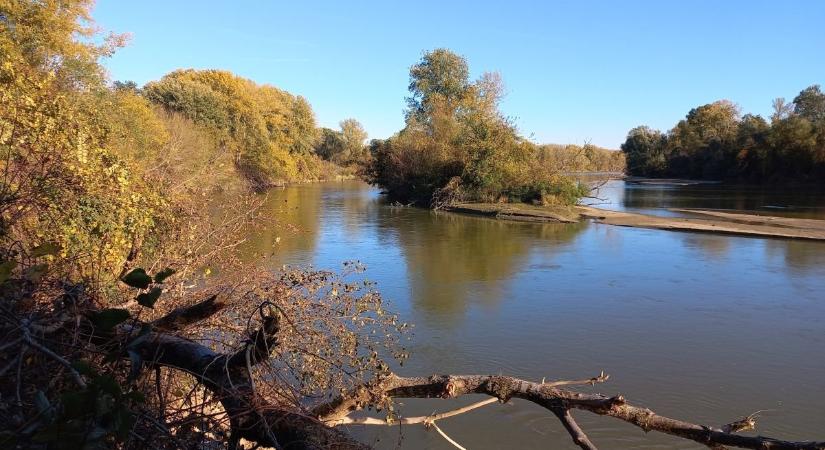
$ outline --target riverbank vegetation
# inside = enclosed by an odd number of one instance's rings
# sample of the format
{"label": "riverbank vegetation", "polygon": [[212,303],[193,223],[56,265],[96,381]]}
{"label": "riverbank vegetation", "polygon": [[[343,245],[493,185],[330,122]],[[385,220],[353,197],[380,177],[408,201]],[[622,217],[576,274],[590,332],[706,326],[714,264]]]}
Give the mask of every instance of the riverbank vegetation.
{"label": "riverbank vegetation", "polygon": [[758,115],[746,114],[742,116],[737,105],[724,100],[694,108],[672,129],[666,133],[643,126],[631,129],[622,147],[627,159],[627,170],[629,175],[720,180],[732,180],[761,183],[785,182],[822,184],[825,179],[825,95],[818,84],[802,90],[789,104],[782,97],[773,101],[774,112],[768,120]]}
{"label": "riverbank vegetation", "polygon": [[[251,227],[275,219],[260,209],[260,197],[248,193],[248,181],[257,186],[313,176],[314,120],[307,101],[269,86],[262,86],[223,71],[177,71],[139,90],[132,82],[108,85],[100,62],[125,42],[119,35],[103,39],[94,31],[88,0],[42,1],[11,0],[0,8],[0,367],[0,447],[12,449],[117,448],[121,449],[242,448],[263,446],[280,449],[368,448],[336,426],[347,423],[376,423],[349,416],[365,407],[382,413],[381,425],[401,423],[394,399],[410,397],[458,397],[469,393],[486,394],[503,403],[517,397],[539,404],[558,417],[580,447],[595,448],[570,415],[571,407],[614,417],[643,427],[702,442],[754,448],[822,448],[821,443],[791,443],[734,434],[754,424],[750,416],[721,430],[669,419],[615,397],[574,392],[565,387],[606,382],[604,374],[585,380],[534,383],[503,376],[466,376],[400,377],[393,373],[408,356],[402,340],[410,326],[389,311],[371,282],[347,277],[364,269],[358,264],[346,264],[342,274],[289,267],[275,272],[240,263],[233,253]],[[422,155],[448,182],[456,176],[451,164],[466,159],[457,188],[473,187],[475,195],[502,195],[530,188],[546,197],[561,189],[554,179],[525,175],[534,155],[494,107],[495,76],[486,76],[478,83],[457,85],[439,75],[433,92],[427,67],[420,67],[416,92],[410,103],[410,131],[397,139],[439,151]],[[448,146],[428,132],[436,130],[477,145]],[[457,413],[406,419],[429,425]]]}
{"label": "riverbank vegetation", "polygon": [[[177,71],[142,89],[128,82],[109,85],[100,61],[126,42],[122,35],[99,36],[90,17],[91,1],[37,2],[21,0],[2,3],[0,13],[0,337],[0,448],[181,448],[226,440],[226,432],[239,423],[259,421],[257,413],[244,419],[248,404],[232,401],[256,379],[258,395],[277,402],[282,418],[269,417],[275,424],[300,409],[296,395],[321,396],[346,389],[386,369],[384,357],[404,359],[397,339],[406,326],[385,310],[382,299],[369,283],[356,284],[330,272],[288,269],[274,274],[240,262],[234,253],[252,227],[278,219],[260,208],[261,199],[247,188],[282,181],[316,177],[313,165],[328,164],[313,154],[315,122],[307,101],[269,86],[261,86],[223,71]],[[277,364],[261,364],[249,346],[274,346],[273,339],[255,336],[256,326],[277,337],[280,355]],[[209,352],[241,352],[214,371],[185,368],[187,357],[210,364]],[[264,387],[263,380],[287,379],[295,382]],[[218,434],[206,436],[205,419]],[[219,380],[229,381],[224,392],[216,387]],[[356,265],[348,265],[345,274],[362,270]],[[195,341],[211,339],[210,350]],[[278,331],[276,317],[287,318]],[[306,433],[324,434],[306,425]],[[242,365],[246,381],[238,377]]]}
{"label": "riverbank vegetation", "polygon": [[[540,147],[519,135],[511,119],[502,114],[498,107],[505,88],[498,73],[485,73],[475,80],[470,80],[467,60],[445,48],[427,52],[411,69],[405,127],[389,139],[372,141],[370,145],[371,161],[366,171],[368,181],[382,188],[392,199],[402,203],[436,207],[458,201],[519,202],[537,202],[547,204],[572,204],[588,193],[587,186],[565,175],[567,170],[591,170],[597,155],[602,157],[605,151],[588,145],[580,150],[574,148]],[[569,159],[573,166],[568,169],[562,162]]]}

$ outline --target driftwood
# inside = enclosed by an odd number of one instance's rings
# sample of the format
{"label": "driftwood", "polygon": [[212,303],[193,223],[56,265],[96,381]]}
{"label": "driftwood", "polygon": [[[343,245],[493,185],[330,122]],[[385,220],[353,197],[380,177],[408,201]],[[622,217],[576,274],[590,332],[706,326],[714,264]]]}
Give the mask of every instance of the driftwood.
{"label": "driftwood", "polygon": [[[580,380],[545,382],[533,382],[502,375],[435,375],[427,377],[404,377],[388,374],[306,411],[281,407],[258,396],[250,372],[252,365],[263,363],[277,344],[278,317],[265,317],[261,327],[251,335],[243,348],[232,354],[217,353],[199,343],[162,331],[153,332],[148,339],[142,339],[138,349],[149,366],[164,366],[189,373],[217,396],[230,419],[232,448],[243,438],[263,446],[294,449],[365,449],[370,447],[355,440],[336,426],[343,424],[388,424],[384,420],[348,417],[354,411],[379,404],[384,398],[453,398],[469,394],[485,394],[500,402],[507,402],[514,398],[530,401],[547,409],[558,418],[577,446],[587,450],[596,448],[572,416],[571,410],[583,410],[600,415],[613,417],[635,425],[647,432],[655,431],[694,441],[715,449],[729,447],[756,449],[825,449],[825,442],[794,442],[759,436],[743,436],[732,431],[738,429],[700,425],[659,415],[648,409],[632,405],[624,397],[582,393],[562,388],[566,386],[589,385],[606,382],[609,377],[603,373],[596,377]],[[202,319],[215,311],[215,299],[211,298],[185,310],[175,310],[172,317],[159,319],[157,324],[191,322]],[[400,423],[419,423],[434,427],[456,446],[462,448],[437,428],[435,422],[494,402],[487,400],[457,410],[425,417],[401,419]],[[134,331],[123,327],[119,332],[128,334]]]}

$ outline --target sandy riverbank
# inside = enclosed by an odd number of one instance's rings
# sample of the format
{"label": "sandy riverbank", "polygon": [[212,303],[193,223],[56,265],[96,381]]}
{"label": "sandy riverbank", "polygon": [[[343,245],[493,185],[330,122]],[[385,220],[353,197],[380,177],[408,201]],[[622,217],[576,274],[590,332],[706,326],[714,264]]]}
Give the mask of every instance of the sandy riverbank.
{"label": "sandy riverbank", "polygon": [[679,231],[705,232],[751,236],[819,240],[825,240],[825,220],[803,219],[784,217],[766,216],[724,211],[684,209],[674,211],[690,215],[695,217],[662,217],[637,213],[613,211],[585,206],[566,207],[558,206],[546,207],[522,204],[471,203],[455,205],[445,209],[452,212],[475,214],[516,221],[557,223],[572,223],[584,220],[591,220],[609,225]]}

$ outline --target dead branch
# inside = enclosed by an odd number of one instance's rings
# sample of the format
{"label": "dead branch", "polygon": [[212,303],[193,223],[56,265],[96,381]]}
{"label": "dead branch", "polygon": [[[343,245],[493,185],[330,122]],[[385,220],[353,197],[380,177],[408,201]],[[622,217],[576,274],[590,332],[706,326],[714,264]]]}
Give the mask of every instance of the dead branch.
{"label": "dead branch", "polygon": [[397,420],[391,421],[370,417],[365,417],[353,418],[346,416],[332,423],[328,423],[328,425],[335,426],[350,424],[365,425],[385,425],[389,426],[396,425],[431,424],[438,420],[444,419],[468,412],[493,403],[497,403],[498,399],[494,398],[490,398],[466,406],[445,412],[428,416],[421,416],[402,418]]}
{"label": "dead branch", "polygon": [[569,409],[558,408],[551,410],[555,414],[571,437],[574,443],[584,450],[596,450],[597,448],[589,439],[582,429],[581,429],[572,416]]}
{"label": "dead branch", "polygon": [[515,397],[533,402],[550,410],[559,418],[578,446],[585,449],[596,448],[574,421],[568,410],[575,408],[588,411],[600,415],[613,417],[635,425],[646,431],[656,431],[691,440],[711,447],[726,446],[753,449],[792,450],[825,450],[825,441],[794,442],[759,436],[744,436],[726,432],[715,427],[699,425],[659,415],[648,409],[629,404],[622,396],[609,397],[598,394],[586,394],[557,388],[550,384],[537,383],[506,376],[476,375],[436,375],[429,377],[401,377],[391,374],[367,387],[356,389],[325,404],[320,405],[313,410],[323,422],[340,420],[351,412],[371,404],[376,389],[393,398],[453,398],[468,394],[486,394],[505,402]]}

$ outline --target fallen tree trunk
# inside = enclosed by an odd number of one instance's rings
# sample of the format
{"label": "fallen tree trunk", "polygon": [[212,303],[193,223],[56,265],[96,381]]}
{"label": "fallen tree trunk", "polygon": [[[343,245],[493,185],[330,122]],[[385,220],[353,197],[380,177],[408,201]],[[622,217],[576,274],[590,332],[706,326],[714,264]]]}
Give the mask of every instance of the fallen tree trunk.
{"label": "fallen tree trunk", "polygon": [[[199,343],[169,333],[156,331],[149,334],[133,347],[138,351],[144,363],[150,367],[166,367],[188,373],[215,395],[223,407],[230,422],[230,448],[236,448],[240,439],[245,439],[263,446],[281,449],[315,450],[326,449],[365,449],[369,447],[357,441],[344,432],[329,427],[318,420],[299,411],[273,404],[257,395],[251,373],[251,367],[264,362],[277,345],[278,318],[266,316],[260,328],[250,335],[246,346],[232,354],[218,353]],[[174,323],[176,329],[195,322],[215,313],[220,309],[213,296],[187,308],[179,308],[153,323],[166,325]],[[118,329],[120,337],[134,335],[134,326],[124,326]]]}

